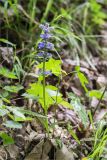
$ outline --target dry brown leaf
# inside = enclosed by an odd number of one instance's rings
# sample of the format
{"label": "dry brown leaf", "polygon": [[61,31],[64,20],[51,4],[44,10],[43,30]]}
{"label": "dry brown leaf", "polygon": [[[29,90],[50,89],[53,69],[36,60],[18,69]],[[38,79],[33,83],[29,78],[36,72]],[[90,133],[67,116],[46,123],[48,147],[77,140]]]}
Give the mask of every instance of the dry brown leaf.
{"label": "dry brown leaf", "polygon": [[16,160],[18,156],[19,152],[19,151],[18,147],[14,144],[10,145],[9,144],[6,148],[7,152],[8,152],[10,157],[12,160]]}
{"label": "dry brown leaf", "polygon": [[[73,152],[71,150],[69,151],[67,147],[65,147],[67,146],[63,144],[61,149],[56,149],[56,156],[55,154],[56,159],[54,160],[74,160]],[[55,140],[53,140],[55,139],[51,140],[54,146],[56,146]]]}
{"label": "dry brown leaf", "polygon": [[12,63],[13,59],[13,48],[11,47],[0,47],[0,53],[2,56],[3,60],[7,61],[8,63]]}
{"label": "dry brown leaf", "polygon": [[50,141],[48,139],[44,144],[44,140],[43,140],[38,144],[37,144],[33,149],[24,160],[49,160],[49,158],[48,154],[51,149],[52,145]]}
{"label": "dry brown leaf", "polygon": [[101,109],[99,113],[96,113],[95,117],[95,121],[99,121],[104,117],[107,112],[107,109]]}
{"label": "dry brown leaf", "polygon": [[107,78],[103,75],[99,75],[99,77],[97,79],[97,83],[98,87],[101,87],[99,88],[104,87],[107,85]]}

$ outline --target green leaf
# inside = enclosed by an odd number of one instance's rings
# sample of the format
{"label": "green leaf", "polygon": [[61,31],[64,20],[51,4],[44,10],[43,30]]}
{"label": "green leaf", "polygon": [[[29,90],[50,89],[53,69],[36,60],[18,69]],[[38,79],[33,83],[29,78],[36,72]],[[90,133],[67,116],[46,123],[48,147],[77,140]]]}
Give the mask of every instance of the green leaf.
{"label": "green leaf", "polygon": [[23,86],[19,85],[15,86],[5,86],[4,89],[10,92],[17,93],[18,93],[19,90],[23,89]]}
{"label": "green leaf", "polygon": [[14,121],[19,122],[28,121],[32,121],[34,119],[30,117],[21,118],[23,117],[14,116]]}
{"label": "green leaf", "polygon": [[67,102],[63,100],[62,95],[62,94],[58,92],[58,88],[54,86],[50,85],[47,85],[45,88],[45,95],[46,101],[45,99],[46,104],[46,108],[44,107],[43,92],[43,85],[40,83],[34,83],[30,85],[31,87],[31,88],[27,90],[27,94],[33,95],[33,97],[39,97],[38,100],[38,101],[42,106],[44,109],[47,109],[52,105],[56,103],[56,104],[60,104],[64,106],[65,107],[72,109],[72,105]]}
{"label": "green leaf", "polygon": [[7,103],[10,104],[11,103],[10,100],[9,100],[6,98],[2,97],[2,100]]}
{"label": "green leaf", "polygon": [[104,23],[104,19],[106,18],[106,15],[103,11],[102,13],[102,8],[100,4],[96,2],[97,1],[90,0],[90,6],[91,10],[92,14],[91,12],[92,18],[92,22],[95,24],[100,25]]}
{"label": "green leaf", "polygon": [[22,111],[20,112],[34,117],[46,118],[46,117],[42,115],[35,112],[29,111],[31,110],[19,109],[19,111]]}
{"label": "green leaf", "polygon": [[8,68],[1,67],[0,70],[0,75],[1,75],[7,78],[13,79],[17,79],[18,78],[14,75],[16,74],[12,72],[7,69]]}
{"label": "green leaf", "polygon": [[[32,85],[31,83],[31,88],[27,90],[27,93],[36,97],[39,97],[38,101],[42,106],[45,110],[47,108],[44,108],[44,104],[43,95],[43,88],[42,84],[38,83],[33,83]],[[50,97],[48,93],[47,94],[45,89],[46,104],[46,105],[48,108],[50,104],[53,104],[53,101]]]}
{"label": "green leaf", "polygon": [[76,141],[76,142],[80,144],[80,142],[75,132],[73,131],[72,126],[68,125],[68,130],[69,132]]}
{"label": "green leaf", "polygon": [[33,94],[24,93],[22,96],[26,97],[24,98],[32,99],[38,101],[39,97],[40,96],[31,95]]}
{"label": "green leaf", "polygon": [[84,106],[81,104],[80,99],[73,94],[74,93],[69,93],[68,95],[71,100],[71,105],[73,106],[74,110],[78,115],[78,116],[81,120],[85,128],[86,126],[87,128],[88,122],[88,116]]}
{"label": "green leaf", "polygon": [[[50,89],[46,89],[46,92],[52,97],[57,95],[57,91],[54,91]],[[58,97],[60,95],[58,92]]]}
{"label": "green leaf", "polygon": [[88,91],[87,87],[86,89],[86,84],[88,84],[89,83],[87,78],[86,77],[80,70],[80,66],[76,66],[75,69],[75,70],[77,73],[77,75],[79,79],[82,86],[87,93]]}
{"label": "green leaf", "polygon": [[[105,89],[104,87],[99,90],[92,90],[87,93],[87,96],[92,97],[96,97],[97,99],[101,99],[101,96],[104,101],[105,100],[107,99],[107,92],[106,90],[104,96],[103,93]],[[102,96],[103,96],[104,97],[102,97]]]}
{"label": "green leaf", "polygon": [[19,123],[11,120],[9,120],[4,123],[2,124],[5,126],[9,128],[13,128],[16,129],[14,128],[21,129],[22,128],[22,124]]}
{"label": "green leaf", "polygon": [[[61,75],[61,62],[62,64],[61,60],[56,60],[52,58],[50,59],[49,60],[49,61],[45,63],[45,69],[51,71],[52,73],[53,74],[57,76]],[[43,62],[38,65],[36,66],[41,69],[43,68],[43,67]]]}
{"label": "green leaf", "polygon": [[63,146],[62,140],[58,138],[55,138],[55,143],[56,141],[57,148],[61,149]]}
{"label": "green leaf", "polygon": [[7,134],[8,133],[0,132],[0,136],[3,140],[3,145],[7,145],[14,144],[14,139]]}
{"label": "green leaf", "polygon": [[79,79],[82,86],[87,93],[88,91],[87,87],[86,89],[86,84],[88,84],[88,80],[84,74],[80,72],[77,72],[77,75]]}
{"label": "green leaf", "polygon": [[93,130],[94,133],[95,128],[93,120],[93,117],[91,111],[89,109],[88,113],[89,119],[91,123]]}
{"label": "green leaf", "polygon": [[7,109],[12,112],[13,112],[13,114],[24,119],[25,119],[25,117],[23,113],[20,113],[22,112],[17,109],[19,108],[14,107],[16,108],[10,107],[8,105]]}
{"label": "green leaf", "polygon": [[7,109],[0,107],[0,116],[2,116],[2,117],[8,114],[9,112]]}
{"label": "green leaf", "polygon": [[44,120],[44,118],[40,119],[42,118],[38,118],[41,123],[49,134],[49,128],[47,116]]}
{"label": "green leaf", "polygon": [[3,38],[0,38],[0,42],[2,42],[6,44],[8,44],[14,47],[15,47],[15,44],[14,44]]}
{"label": "green leaf", "polygon": [[92,90],[88,92],[89,97],[97,97],[95,98],[100,99],[102,95],[102,91],[100,90]]}
{"label": "green leaf", "polygon": [[45,94],[46,102],[46,106],[44,106],[43,93],[43,85],[42,84],[38,82],[39,83],[34,83],[30,85],[31,87],[31,88],[27,90],[27,94],[34,95],[32,96],[39,97],[38,101],[42,106],[44,109],[48,109],[50,106],[56,102],[56,94],[57,96],[57,103],[62,101],[62,95],[59,93],[57,93],[57,89],[58,90],[55,86],[49,85],[48,84],[45,88]]}
{"label": "green leaf", "polygon": [[73,106],[69,103],[68,102],[63,100],[63,101],[58,104],[60,104],[64,107],[66,108],[73,109]]}
{"label": "green leaf", "polygon": [[76,66],[75,69],[78,73],[80,70],[80,66]]}
{"label": "green leaf", "polygon": [[53,0],[49,0],[48,2],[47,0],[47,5],[43,14],[43,16],[41,22],[42,22],[46,19],[51,8],[54,1]]}

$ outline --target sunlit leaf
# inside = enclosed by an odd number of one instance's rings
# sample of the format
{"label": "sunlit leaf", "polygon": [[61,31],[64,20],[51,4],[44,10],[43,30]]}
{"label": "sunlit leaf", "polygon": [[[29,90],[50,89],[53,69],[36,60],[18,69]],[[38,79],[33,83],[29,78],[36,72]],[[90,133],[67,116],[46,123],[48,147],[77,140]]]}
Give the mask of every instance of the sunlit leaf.
{"label": "sunlit leaf", "polygon": [[83,158],[81,159],[83,160],[90,160],[86,157],[85,157]]}
{"label": "sunlit leaf", "polygon": [[86,89],[86,84],[88,84],[88,81],[86,77],[83,73],[79,72],[78,71],[77,75],[79,79],[82,86],[87,93],[88,91],[87,87]]}
{"label": "sunlit leaf", "polygon": [[26,118],[19,117],[15,115],[14,117],[14,121],[20,122],[31,121],[34,119],[30,117],[24,117]]}
{"label": "sunlit leaf", "polygon": [[[56,60],[52,58],[50,58],[48,62],[46,62],[45,66],[46,70],[53,72],[51,73],[57,76],[61,75],[61,62],[62,64],[61,60]],[[42,69],[43,65],[43,62],[38,65],[36,66],[41,69]]]}
{"label": "sunlit leaf", "polygon": [[4,132],[0,132],[0,136],[3,140],[3,145],[7,145],[14,144],[14,142],[13,138],[8,135],[8,134]]}
{"label": "sunlit leaf", "polygon": [[7,78],[13,79],[17,79],[17,77],[16,77],[14,72],[9,71],[7,68],[1,67],[0,68],[0,75],[1,75]]}
{"label": "sunlit leaf", "polygon": [[55,86],[49,85],[48,84],[45,88],[45,95],[46,101],[45,99],[46,105],[47,106],[44,106],[43,91],[43,85],[40,83],[33,83],[32,85],[31,83],[31,88],[27,90],[27,94],[34,95],[32,96],[39,97],[38,100],[38,101],[42,106],[44,109],[48,109],[52,104],[56,103],[56,95],[57,97],[57,102],[61,102],[62,100],[62,95],[56,91],[58,90]]}
{"label": "sunlit leaf", "polygon": [[63,101],[58,104],[60,104],[64,107],[66,108],[73,109],[73,106],[69,103],[68,102],[63,100]]}
{"label": "sunlit leaf", "polygon": [[77,70],[77,75],[79,79],[82,86],[87,93],[88,91],[87,87],[86,89],[86,84],[88,84],[89,83],[87,78],[86,77],[80,70],[80,66],[76,66],[75,69],[76,72]]}

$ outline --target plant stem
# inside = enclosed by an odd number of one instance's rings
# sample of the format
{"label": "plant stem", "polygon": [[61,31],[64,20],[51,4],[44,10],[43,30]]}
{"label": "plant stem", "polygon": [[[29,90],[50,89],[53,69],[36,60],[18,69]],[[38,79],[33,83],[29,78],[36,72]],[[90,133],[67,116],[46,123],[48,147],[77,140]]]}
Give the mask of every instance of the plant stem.
{"label": "plant stem", "polygon": [[45,89],[46,85],[45,74],[45,64],[46,60],[44,56],[43,61],[43,94],[44,108],[44,113],[46,117],[46,127],[45,125],[47,132],[48,130],[48,138],[49,136],[49,130],[48,123],[47,110],[46,102]]}
{"label": "plant stem", "polygon": [[44,56],[43,63],[43,98],[44,104],[45,114],[46,116],[47,110],[46,106],[46,102],[45,99],[46,101],[45,96],[45,84],[46,86],[45,77],[45,58]]}
{"label": "plant stem", "polygon": [[53,135],[54,137],[55,127],[55,122],[56,124],[55,119],[57,115],[57,100],[59,89],[60,81],[60,77],[58,77],[58,82],[57,87],[58,85],[57,89],[58,87],[56,94],[56,99],[54,105],[55,108],[54,113],[54,124]]}
{"label": "plant stem", "polygon": [[94,111],[93,112],[93,118],[95,114],[98,109],[101,102],[103,98],[107,88],[107,85],[106,85],[104,90],[98,103]]}
{"label": "plant stem", "polygon": [[[106,85],[100,99],[96,107],[92,113],[93,117],[93,119],[95,115],[97,110],[98,110],[100,104],[103,98],[107,88],[107,83]],[[91,123],[91,122],[90,120],[88,127],[87,128],[87,132],[90,127]]]}

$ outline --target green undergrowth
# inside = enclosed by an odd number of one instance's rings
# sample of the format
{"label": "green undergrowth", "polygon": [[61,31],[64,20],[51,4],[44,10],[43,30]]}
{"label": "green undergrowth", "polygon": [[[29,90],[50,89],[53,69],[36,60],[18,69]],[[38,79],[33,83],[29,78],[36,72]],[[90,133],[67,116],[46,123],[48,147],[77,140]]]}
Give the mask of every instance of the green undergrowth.
{"label": "green undergrowth", "polygon": [[[1,51],[0,60],[0,116],[2,120],[2,131],[0,131],[0,136],[4,145],[14,144],[15,141],[12,135],[12,130],[19,129],[23,129],[23,124],[26,122],[30,122],[36,118],[42,125],[44,129],[43,131],[48,134],[48,138],[50,138],[53,130],[53,134],[56,123],[55,119],[57,107],[61,106],[75,112],[81,123],[82,127],[78,126],[78,130],[82,133],[84,133],[88,130],[91,132],[90,137],[92,138],[91,145],[92,150],[88,153],[84,159],[93,160],[103,158],[106,153],[106,148],[107,134],[106,125],[104,119],[100,122],[96,123],[94,120],[96,110],[87,109],[84,104],[84,98],[88,99],[89,101],[94,97],[100,101],[105,100],[107,94],[103,88],[96,90],[90,90],[88,87],[89,81],[85,74],[81,71],[81,67],[79,63],[79,58],[84,58],[91,67],[91,68],[95,70],[95,68],[90,59],[91,56],[103,56],[103,51],[99,42],[101,26],[105,23],[107,17],[105,13],[105,9],[106,1],[99,2],[91,0],[85,2],[81,1],[70,2],[69,0],[65,1],[61,0],[56,1],[50,0],[29,0],[27,4],[24,0],[20,2],[17,0],[9,0],[0,2],[0,13],[3,17],[0,21],[1,22],[0,33],[0,45],[4,48],[8,47],[8,53],[6,50],[6,56]],[[52,43],[54,43],[55,48],[51,51],[52,57],[45,59],[41,59],[38,55],[38,45],[41,41],[40,35],[41,31],[39,25],[44,23],[49,22],[50,26],[54,27],[52,39]],[[66,76],[79,78],[78,79],[83,90],[84,96],[80,97],[71,92],[67,92],[67,97],[64,99],[60,84]],[[76,59],[78,60],[77,65],[74,70],[69,73],[67,73],[62,69],[63,57],[67,53],[68,58]],[[73,128],[72,124],[67,124],[66,128],[68,132],[79,146],[82,146],[82,141]],[[48,120],[48,111],[54,106],[54,121],[51,125]],[[39,114],[36,109],[32,111],[25,103],[31,101],[39,107],[40,111]],[[50,83],[49,79],[56,80],[56,83]],[[45,75],[45,71],[49,71],[52,73]],[[10,130],[5,131],[4,127]],[[89,130],[92,126],[92,131]],[[12,48],[12,54],[10,51]]]}

